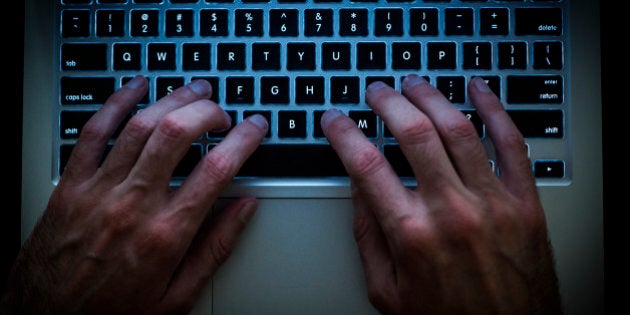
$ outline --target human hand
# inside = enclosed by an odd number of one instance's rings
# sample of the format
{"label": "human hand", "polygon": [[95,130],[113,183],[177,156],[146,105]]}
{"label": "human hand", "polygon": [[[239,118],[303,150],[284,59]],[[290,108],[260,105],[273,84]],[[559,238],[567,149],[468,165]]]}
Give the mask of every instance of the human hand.
{"label": "human hand", "polygon": [[472,79],[468,88],[470,97],[477,110],[496,149],[496,163],[502,174],[497,177],[491,170],[487,154],[472,123],[438,91],[417,75],[409,75],[403,82],[403,96],[381,82],[370,85],[366,93],[367,102],[384,121],[396,138],[414,173],[418,184],[417,189],[409,189],[404,186],[379,150],[365,137],[352,120],[335,110],[328,110],[322,118],[323,130],[344,164],[353,184],[354,232],[365,273],[370,301],[384,314],[490,314],[543,314],[559,313],[561,308],[557,282],[551,250],[548,240],[545,216],[538,195],[523,137],[504,110],[500,101],[480,78]]}
{"label": "human hand", "polygon": [[194,140],[207,131],[230,128],[230,117],[209,99],[213,90],[207,81],[196,81],[175,91],[132,117],[116,140],[115,144],[99,167],[107,143],[117,127],[146,92],[148,84],[144,78],[138,76],[112,95],[85,126],[60,180],[52,194],[47,209],[18,256],[4,305],[21,313],[54,314],[145,314],[184,313],[190,310],[207,281],[227,258],[234,247],[238,237],[257,207],[257,201],[251,197],[245,197],[228,206],[218,217],[210,218],[208,214],[212,205],[246,159],[256,148],[266,133],[268,126],[263,116],[252,116],[234,128],[225,139],[205,156],[177,190],[169,189],[171,174]]}

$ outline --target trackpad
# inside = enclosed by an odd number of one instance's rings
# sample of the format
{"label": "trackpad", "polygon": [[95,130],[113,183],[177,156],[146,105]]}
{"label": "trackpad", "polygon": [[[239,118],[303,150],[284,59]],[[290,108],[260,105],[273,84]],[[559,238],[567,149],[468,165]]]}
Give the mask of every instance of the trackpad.
{"label": "trackpad", "polygon": [[193,314],[206,314],[206,310],[211,309],[213,314],[378,314],[369,302],[357,247],[352,234],[353,209],[350,199],[266,199],[260,201],[259,209],[250,222],[233,254],[217,273],[199,301]]}

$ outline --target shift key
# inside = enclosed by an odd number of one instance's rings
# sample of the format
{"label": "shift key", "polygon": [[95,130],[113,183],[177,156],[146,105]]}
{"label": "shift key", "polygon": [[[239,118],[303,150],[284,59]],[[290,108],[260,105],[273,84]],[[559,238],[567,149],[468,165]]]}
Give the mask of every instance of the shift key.
{"label": "shift key", "polygon": [[112,77],[63,77],[61,80],[61,104],[66,105],[101,104],[104,104],[107,99],[115,91],[115,79]]}
{"label": "shift key", "polygon": [[515,104],[559,104],[563,103],[563,77],[559,75],[515,75],[507,77],[507,86],[508,92],[507,99],[508,103]]}

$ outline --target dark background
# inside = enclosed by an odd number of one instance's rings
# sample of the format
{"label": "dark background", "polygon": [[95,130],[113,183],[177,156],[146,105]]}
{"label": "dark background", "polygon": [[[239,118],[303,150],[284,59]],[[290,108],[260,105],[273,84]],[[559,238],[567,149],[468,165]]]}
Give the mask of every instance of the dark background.
{"label": "dark background", "polygon": [[[0,289],[5,287],[7,275],[20,247],[21,169],[22,107],[24,3],[20,1],[13,3],[11,11],[0,20],[3,35],[9,35],[9,42],[2,46],[4,57],[0,57],[0,75],[9,83],[5,87],[0,103],[3,113],[4,122],[0,123],[1,149],[6,159],[3,168],[5,187],[1,189],[0,200],[4,205],[0,207],[0,276]],[[619,71],[619,67],[626,65],[628,59],[620,56],[622,52],[618,48],[620,43],[624,41],[627,34],[620,36],[626,28],[622,26],[625,20],[620,11],[615,12],[610,7],[615,6],[615,1],[601,1],[602,11],[602,80],[603,102],[604,187],[605,259],[607,296],[606,300],[607,308],[611,309],[610,305],[616,295],[611,289],[617,282],[621,283],[627,273],[623,271],[618,277],[616,266],[627,266],[627,258],[622,258],[612,245],[615,241],[614,226],[620,215],[626,208],[617,194],[612,183],[618,183],[626,172],[622,171],[628,163],[622,161],[613,146],[619,144],[618,138],[627,132],[620,129],[621,118],[629,117],[618,112],[628,105],[628,97],[620,98],[614,94],[627,89],[620,86],[623,81],[627,82],[627,72]],[[615,70],[622,73],[623,78],[613,78]],[[616,275],[610,278],[613,269]]]}

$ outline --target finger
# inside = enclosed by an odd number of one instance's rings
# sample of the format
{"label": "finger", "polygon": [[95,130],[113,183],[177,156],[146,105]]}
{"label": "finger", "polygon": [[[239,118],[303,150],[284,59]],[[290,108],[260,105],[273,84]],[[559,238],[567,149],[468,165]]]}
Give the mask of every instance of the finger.
{"label": "finger", "polygon": [[132,117],[118,137],[114,146],[101,166],[100,171],[104,177],[108,178],[113,182],[120,182],[127,176],[139,157],[147,141],[159,122],[168,113],[181,107],[201,99],[209,99],[212,92],[212,88],[208,82],[204,80],[195,80],[185,86],[179,88],[152,105]]}
{"label": "finger", "polygon": [[351,119],[334,108],[325,112],[322,117],[321,124],[323,131],[334,149],[340,158],[353,183],[366,199],[368,203],[372,205],[376,215],[386,235],[391,235],[396,232],[398,218],[410,215],[404,205],[409,195],[409,191],[403,185],[381,152],[365,136]]}
{"label": "finger", "polygon": [[147,142],[137,162],[130,173],[128,178],[155,185],[161,186],[170,182],[174,169],[189,149],[193,141],[206,132],[212,130],[226,130],[230,125],[230,117],[219,107],[208,100],[199,100],[195,102],[164,115]]}
{"label": "finger", "polygon": [[160,308],[165,311],[182,311],[179,313],[186,314],[192,308],[202,290],[208,283],[211,277],[228,258],[236,246],[240,235],[256,211],[258,203],[254,197],[244,197],[231,204],[212,220],[211,224],[206,224],[201,227],[173,278]]}
{"label": "finger", "polygon": [[368,292],[368,296],[377,309],[387,309],[386,304],[390,303],[394,303],[396,283],[396,276],[395,267],[387,241],[383,232],[375,216],[369,207],[367,201],[358,190],[354,190],[352,197],[354,209],[354,235],[358,248],[367,284]]}
{"label": "finger", "polygon": [[379,82],[370,85],[366,92],[366,100],[371,108],[381,117],[397,140],[411,167],[418,182],[419,189],[424,190],[440,189],[445,186],[460,182],[457,174],[451,163],[437,132],[429,117],[415,107],[402,95],[383,83]]}
{"label": "finger", "polygon": [[486,129],[495,147],[497,164],[501,172],[500,179],[513,194],[519,195],[525,192],[531,192],[533,186],[534,179],[523,136],[522,135],[505,110],[501,102],[486,84],[482,78],[473,78],[469,87],[469,94],[474,105],[477,109],[480,116],[486,125]]}
{"label": "finger", "polygon": [[488,155],[484,148],[474,125],[465,117],[463,113],[449,102],[440,91],[428,84],[428,82],[421,77],[413,74],[406,77],[403,82],[403,93],[410,101],[430,118],[436,128],[453,164],[465,185],[475,187],[487,187],[489,181],[496,181],[488,160]]}
{"label": "finger", "polygon": [[186,226],[198,224],[206,213],[202,210],[209,208],[221,194],[223,190],[231,181],[247,158],[254,152],[267,132],[268,124],[265,118],[260,115],[254,115],[249,117],[230,131],[226,138],[207,153],[175,193],[171,201],[171,209],[182,223],[183,229],[186,230]]}
{"label": "finger", "polygon": [[136,76],[121,88],[111,95],[106,101],[99,111],[94,114],[82,129],[81,134],[64,170],[63,176],[66,180],[70,178],[81,181],[93,176],[102,160],[105,148],[108,142],[120,124],[146,92],[148,85],[147,80],[141,76]]}

